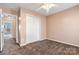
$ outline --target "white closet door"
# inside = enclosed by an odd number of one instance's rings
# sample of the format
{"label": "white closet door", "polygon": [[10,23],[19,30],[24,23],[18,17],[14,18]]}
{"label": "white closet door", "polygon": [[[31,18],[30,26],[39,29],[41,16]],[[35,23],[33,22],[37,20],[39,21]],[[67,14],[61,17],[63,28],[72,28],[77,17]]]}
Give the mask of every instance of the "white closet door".
{"label": "white closet door", "polygon": [[39,17],[33,16],[26,16],[26,40],[27,42],[25,43],[31,43],[37,41],[39,41],[41,38],[40,33],[41,35],[41,21]]}

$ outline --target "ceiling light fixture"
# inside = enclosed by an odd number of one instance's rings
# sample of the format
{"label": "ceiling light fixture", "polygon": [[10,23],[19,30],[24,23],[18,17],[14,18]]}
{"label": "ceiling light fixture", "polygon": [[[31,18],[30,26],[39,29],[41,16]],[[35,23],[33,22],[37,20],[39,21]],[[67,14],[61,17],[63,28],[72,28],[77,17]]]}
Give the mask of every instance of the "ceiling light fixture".
{"label": "ceiling light fixture", "polygon": [[51,3],[45,3],[38,9],[42,9],[46,10],[47,14],[51,8],[57,6],[55,4]]}

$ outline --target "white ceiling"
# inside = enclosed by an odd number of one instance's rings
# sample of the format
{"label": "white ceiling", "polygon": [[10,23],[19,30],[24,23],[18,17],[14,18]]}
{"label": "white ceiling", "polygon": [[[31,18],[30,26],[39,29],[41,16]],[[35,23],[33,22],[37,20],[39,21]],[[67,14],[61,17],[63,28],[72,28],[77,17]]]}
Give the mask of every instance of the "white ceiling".
{"label": "white ceiling", "polygon": [[56,7],[52,7],[49,12],[48,14],[44,9],[36,10],[43,4],[41,3],[0,3],[0,7],[4,7],[16,9],[17,11],[20,7],[24,7],[23,8],[31,10],[46,16],[59,12],[64,10],[75,6],[79,4],[76,3],[53,3],[57,5]]}

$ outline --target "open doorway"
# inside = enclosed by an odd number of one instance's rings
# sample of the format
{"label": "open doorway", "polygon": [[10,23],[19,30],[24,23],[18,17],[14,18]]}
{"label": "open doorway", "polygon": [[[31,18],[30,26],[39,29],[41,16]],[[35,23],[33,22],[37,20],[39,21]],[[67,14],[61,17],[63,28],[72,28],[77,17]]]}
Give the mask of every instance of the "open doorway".
{"label": "open doorway", "polygon": [[[0,24],[1,24],[1,35],[0,48],[1,52],[3,50],[5,50],[5,46],[7,49],[8,45],[12,45],[11,44],[14,40],[14,43],[18,43],[17,40],[18,40],[16,36],[18,35],[17,22],[17,16],[12,14],[4,13],[3,12],[2,16]],[[12,42],[11,43],[11,41],[12,41]]]}
{"label": "open doorway", "polygon": [[10,15],[6,14],[5,16],[4,14],[4,21],[3,19],[4,29],[4,39],[7,39],[16,38],[16,19],[14,15]]}

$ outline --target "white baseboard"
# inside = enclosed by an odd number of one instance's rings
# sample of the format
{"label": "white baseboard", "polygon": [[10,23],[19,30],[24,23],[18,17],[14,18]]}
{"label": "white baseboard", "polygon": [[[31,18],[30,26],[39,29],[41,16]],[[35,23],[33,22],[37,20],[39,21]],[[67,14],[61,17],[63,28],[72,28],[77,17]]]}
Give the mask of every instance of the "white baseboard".
{"label": "white baseboard", "polygon": [[[76,45],[71,43],[60,41],[54,39],[50,39],[48,37],[47,40],[55,41],[61,43],[70,45],[74,46],[79,47],[79,45]],[[22,43],[24,44],[20,44],[19,43],[20,47],[24,46],[28,44],[31,44],[29,43]],[[45,39],[37,40],[40,41],[47,39],[46,38]],[[32,43],[37,42],[37,41],[33,41],[35,42],[30,42]]]}
{"label": "white baseboard", "polygon": [[26,43],[22,44],[19,44],[20,46],[21,47],[26,45]]}
{"label": "white baseboard", "polygon": [[39,41],[45,40],[43,39],[39,39],[41,40],[37,40],[32,42],[27,42],[26,45],[32,43]]}
{"label": "white baseboard", "polygon": [[79,47],[79,45],[76,45],[71,43],[60,41],[53,39],[47,39],[53,41],[54,41],[65,44],[74,46]]}
{"label": "white baseboard", "polygon": [[[27,42],[22,44],[19,44],[20,46],[21,47],[31,43],[38,42],[36,41],[28,43]],[[37,40],[40,41],[45,40],[43,39],[39,39],[41,40]]]}

